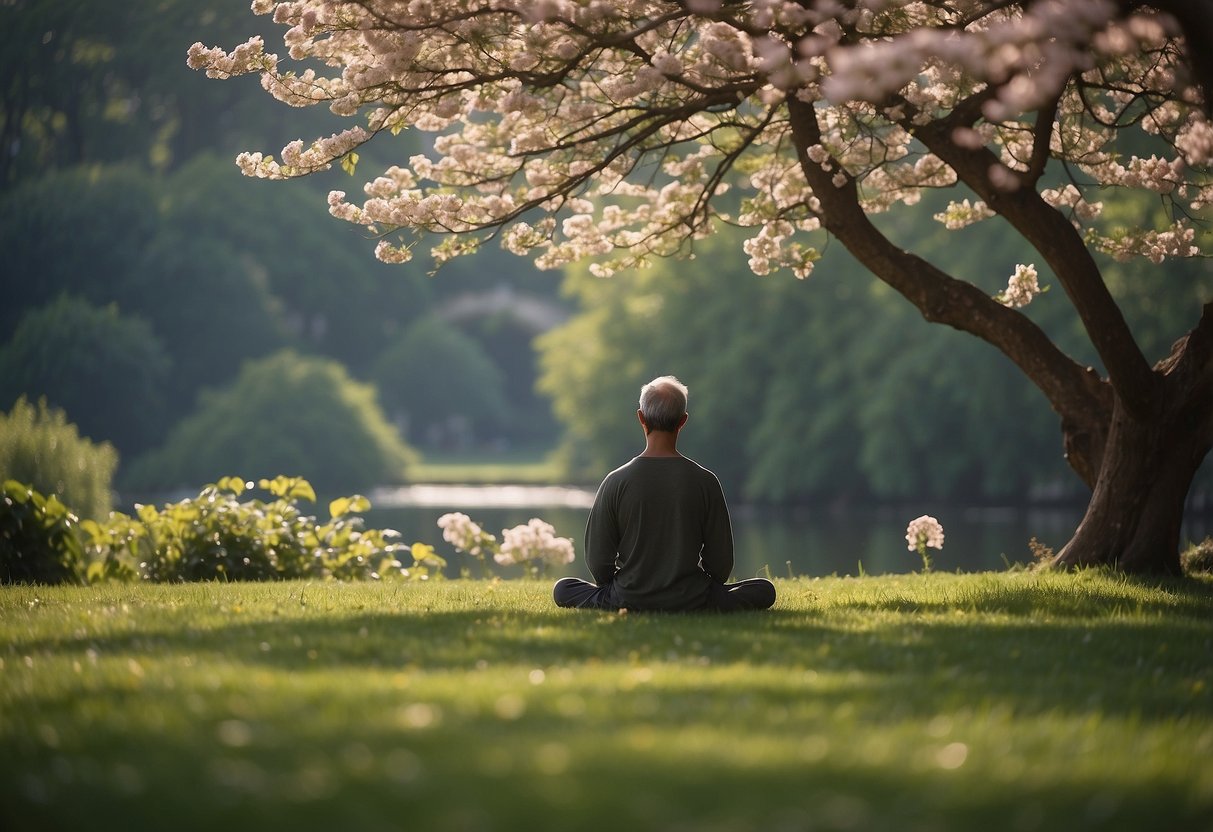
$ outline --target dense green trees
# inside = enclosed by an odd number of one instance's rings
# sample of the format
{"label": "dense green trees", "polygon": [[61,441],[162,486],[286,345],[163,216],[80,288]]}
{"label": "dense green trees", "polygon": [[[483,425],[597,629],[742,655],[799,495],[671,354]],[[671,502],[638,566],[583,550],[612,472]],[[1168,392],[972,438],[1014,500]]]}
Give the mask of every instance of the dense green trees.
{"label": "dense green trees", "polygon": [[23,397],[18,399],[9,413],[0,412],[0,481],[15,480],[48,496],[54,496],[70,506],[83,517],[102,518],[109,512],[111,505],[111,486],[118,459],[114,447],[107,442],[95,443],[80,435],[63,410],[49,407],[43,399],[35,406]]}
{"label": "dense green trees", "polygon": [[[1036,390],[995,350],[949,329],[922,327],[916,312],[839,248],[830,249],[806,282],[786,276],[753,277],[736,251],[738,242],[723,233],[704,244],[690,262],[662,262],[649,269],[598,281],[581,272],[570,274],[565,286],[582,310],[570,323],[542,337],[543,386],[569,430],[564,452],[577,471],[591,479],[631,456],[641,439],[629,412],[641,383],[660,373],[676,372],[691,385],[691,425],[684,438],[687,451],[719,472],[731,494],[757,501],[884,499],[929,496],[940,499],[1015,500],[1078,496],[1081,488],[1065,465],[1055,423]],[[1017,262],[1014,238],[989,225],[946,234],[922,212],[888,216],[889,235],[915,241],[918,249],[985,284],[992,295]],[[1155,298],[1141,291],[1131,269],[1150,269],[1150,265],[1109,264],[1109,274],[1144,344],[1158,356],[1170,347],[1157,335],[1195,321],[1201,296],[1213,290],[1213,276],[1196,267],[1168,266],[1182,275],[1186,291]],[[1079,348],[1078,322],[1047,294],[1031,311],[1059,342]]]}
{"label": "dense green trees", "polygon": [[285,351],[245,364],[234,384],[202,395],[197,410],[172,429],[163,447],[135,462],[127,478],[133,486],[147,489],[192,488],[218,471],[229,471],[250,479],[285,474],[319,482],[327,489],[366,488],[376,484],[403,482],[414,456],[381,413],[373,387],[354,381],[338,362]]}
{"label": "dense green trees", "polygon": [[382,355],[376,365],[373,376],[379,390],[382,403],[389,416],[407,430],[406,435],[415,442],[460,447],[466,446],[474,435],[491,435],[507,423],[509,418],[501,373],[477,342],[440,319],[428,318],[411,325]]}
{"label": "dense green trees", "polygon": [[207,233],[207,228],[177,223],[165,198],[179,188],[193,187],[192,180],[180,178],[162,180],[134,167],[77,168],[50,174],[0,195],[0,248],[7,252],[10,267],[0,277],[0,292],[13,301],[0,312],[0,329],[14,326],[25,309],[46,304],[62,295],[71,295],[101,306],[116,304],[119,313],[144,319],[162,344],[175,369],[163,393],[169,401],[169,414],[178,416],[190,407],[197,388],[229,379],[244,358],[262,354],[285,344],[285,333],[254,255],[233,241]]}
{"label": "dense green trees", "polygon": [[[341,170],[291,188],[274,188],[242,178],[230,160],[237,151],[267,139],[278,143],[333,122],[330,113],[308,112],[289,124],[263,109],[257,82],[216,86],[184,66],[185,48],[200,35],[225,40],[246,29],[247,3],[137,0],[111,8],[77,0],[17,0],[0,8],[0,248],[6,253],[0,283],[0,354],[12,369],[0,375],[0,407],[9,407],[19,395],[46,395],[94,438],[111,440],[122,451],[124,472],[142,451],[160,444],[174,424],[195,411],[199,390],[230,386],[244,364],[285,347],[337,360],[357,378],[370,379],[384,352],[430,311],[442,294],[522,280],[554,288],[552,276],[537,279],[530,264],[512,259],[500,266],[470,263],[465,283],[425,280],[425,263],[403,273],[370,257],[361,234],[334,224],[323,203],[323,192],[349,182]],[[494,361],[530,367],[528,342],[489,352]],[[451,378],[461,371],[434,353],[429,360],[436,378]],[[420,402],[443,399],[447,387],[409,389],[408,396]],[[488,343],[471,321],[464,327],[483,353]],[[511,424],[480,419],[496,435]],[[318,471],[314,481],[325,489],[338,486]],[[191,487],[225,472],[208,469]],[[417,144],[412,136],[401,136],[396,148]]]}
{"label": "dense green trees", "polygon": [[164,391],[171,364],[160,341],[145,320],[120,314],[115,304],[99,308],[78,297],[63,296],[49,305],[30,310],[23,316],[7,346],[0,346],[0,401],[12,401],[23,395],[45,397],[50,403],[72,414],[83,435],[110,440],[125,455],[143,451],[160,438],[164,421]]}

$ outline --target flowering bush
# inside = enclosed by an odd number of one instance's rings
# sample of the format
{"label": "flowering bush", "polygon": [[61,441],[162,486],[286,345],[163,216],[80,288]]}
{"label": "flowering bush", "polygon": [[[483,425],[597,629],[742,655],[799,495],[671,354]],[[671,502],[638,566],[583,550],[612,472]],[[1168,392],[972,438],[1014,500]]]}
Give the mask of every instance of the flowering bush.
{"label": "flowering bush", "polygon": [[554,527],[538,518],[533,518],[526,524],[502,531],[504,541],[499,552],[494,555],[496,562],[505,565],[520,563],[532,564],[537,563],[557,565],[572,563],[575,558],[573,542],[570,538],[556,537]]}
{"label": "flowering bush", "polygon": [[457,550],[471,555],[482,560],[486,553],[496,551],[498,544],[496,538],[491,534],[486,532],[466,514],[455,512],[442,515],[437,522],[443,533],[443,538]]}
{"label": "flowering bush", "polygon": [[942,526],[936,518],[927,515],[923,515],[911,521],[907,527],[906,536],[909,551],[917,551],[923,561],[923,572],[930,571],[931,561],[926,548],[942,549],[944,542],[944,532]]}
{"label": "flowering bush", "polygon": [[538,518],[532,518],[528,523],[501,531],[503,542],[499,542],[495,536],[486,532],[464,513],[450,513],[444,515],[437,521],[445,540],[461,551],[483,560],[487,554],[492,554],[493,560],[502,566],[522,565],[529,574],[540,575],[549,567],[571,563],[575,558],[574,544],[570,538],[557,537],[553,526]]}

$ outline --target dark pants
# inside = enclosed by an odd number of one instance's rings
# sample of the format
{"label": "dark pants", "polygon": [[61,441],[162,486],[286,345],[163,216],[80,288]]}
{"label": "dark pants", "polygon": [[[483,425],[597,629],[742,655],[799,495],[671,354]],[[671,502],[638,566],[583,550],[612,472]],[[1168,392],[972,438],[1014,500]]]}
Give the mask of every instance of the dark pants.
{"label": "dark pants", "polygon": [[[770,581],[762,578],[754,578],[730,584],[720,584],[713,581],[707,599],[698,610],[728,612],[748,610],[763,610],[772,606],[776,598],[776,590]],[[553,588],[553,598],[558,607],[617,611],[623,606],[615,596],[612,585],[599,586],[575,577],[565,577],[557,581]]]}

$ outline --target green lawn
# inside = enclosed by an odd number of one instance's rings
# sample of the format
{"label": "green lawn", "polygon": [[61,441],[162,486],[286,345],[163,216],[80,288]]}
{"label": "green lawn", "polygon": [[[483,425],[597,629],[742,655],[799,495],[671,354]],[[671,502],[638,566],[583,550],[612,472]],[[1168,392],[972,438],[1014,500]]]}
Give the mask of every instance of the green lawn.
{"label": "green lawn", "polygon": [[427,454],[409,468],[410,481],[429,484],[477,484],[488,485],[511,484],[537,484],[548,485],[564,482],[567,478],[563,464],[556,455],[548,451],[523,449],[495,454]]}
{"label": "green lawn", "polygon": [[113,585],[90,588],[0,588],[0,826],[8,830],[140,829],[683,830],[946,830],[1213,829],[1213,583],[1192,581],[1159,586],[1096,573],[1074,575],[1010,573],[784,580],[773,612],[733,616],[578,613],[552,608],[546,581],[373,584]]}

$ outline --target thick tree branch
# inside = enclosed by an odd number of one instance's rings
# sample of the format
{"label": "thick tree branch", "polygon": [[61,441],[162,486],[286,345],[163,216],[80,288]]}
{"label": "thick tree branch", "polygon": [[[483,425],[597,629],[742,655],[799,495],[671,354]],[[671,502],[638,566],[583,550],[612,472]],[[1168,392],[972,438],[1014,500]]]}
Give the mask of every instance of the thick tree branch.
{"label": "thick tree branch", "polygon": [[[808,158],[807,149],[821,143],[821,132],[813,106],[792,97],[788,101],[790,119],[801,168],[821,206],[822,224],[868,269],[914,304],[928,321],[943,323],[974,335],[999,349],[1033,381],[1068,426],[1094,437],[1103,437],[1111,410],[1111,393],[1095,372],[1066,357],[1037,325],[1021,313],[999,304],[972,284],[957,280],[915,254],[898,248],[872,224],[861,208],[855,181],[849,180],[839,189],[832,183],[832,174]],[[1085,461],[1075,466],[1087,481],[1098,467],[1098,455],[1103,447],[1097,440],[1087,452],[1095,454],[1092,465]]]}
{"label": "thick tree branch", "polygon": [[1139,348],[1118,306],[1108,290],[1097,265],[1078,232],[1064,215],[1045,202],[1034,189],[1025,186],[1013,191],[1003,191],[992,183],[989,170],[1000,162],[987,148],[968,149],[959,147],[951,138],[953,123],[945,121],[923,126],[911,126],[915,135],[928,149],[951,167],[963,183],[975,192],[990,208],[1003,217],[1043,256],[1058,278],[1078,313],[1090,338],[1107,370],[1112,384],[1130,412],[1143,417],[1155,405],[1159,380]]}

